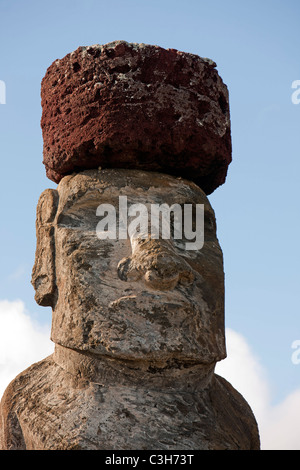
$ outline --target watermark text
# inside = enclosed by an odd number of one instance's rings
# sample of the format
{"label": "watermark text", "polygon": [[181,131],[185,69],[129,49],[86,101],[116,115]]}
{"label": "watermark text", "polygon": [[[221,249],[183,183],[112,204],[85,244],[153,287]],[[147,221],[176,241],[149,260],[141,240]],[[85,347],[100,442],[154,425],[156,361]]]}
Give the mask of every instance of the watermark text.
{"label": "watermark text", "polygon": [[0,80],[0,104],[6,104],[6,85],[4,81]]}
{"label": "watermark text", "polygon": [[119,207],[115,208],[112,204],[100,204],[97,209],[96,215],[102,218],[97,225],[96,230],[97,237],[102,240],[105,239],[127,239],[128,237],[132,240],[138,238],[145,239],[150,237],[152,239],[170,239],[179,240],[184,244],[183,248],[187,250],[199,250],[203,247],[204,241],[204,204],[174,204],[170,206],[167,204],[145,204],[139,203],[128,206],[127,196],[119,196]]}
{"label": "watermark text", "polygon": [[292,89],[295,89],[291,96],[292,103],[297,105],[300,104],[300,80],[296,80],[292,82]]}
{"label": "watermark text", "polygon": [[292,355],[291,357],[292,363],[296,365],[300,364],[300,340],[294,340],[291,346],[291,348],[295,350]]}

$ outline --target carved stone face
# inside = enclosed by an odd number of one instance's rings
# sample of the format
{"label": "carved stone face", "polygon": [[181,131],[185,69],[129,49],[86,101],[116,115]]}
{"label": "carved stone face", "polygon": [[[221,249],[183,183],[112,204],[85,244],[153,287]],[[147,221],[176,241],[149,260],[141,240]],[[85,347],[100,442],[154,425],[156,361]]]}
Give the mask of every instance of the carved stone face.
{"label": "carved stone face", "polygon": [[[224,308],[224,281],[222,252],[217,239],[214,213],[204,193],[193,183],[166,175],[132,170],[90,170],[63,178],[56,191],[48,190],[41,195],[37,213],[37,249],[32,281],[36,291],[36,301],[42,305],[52,305],[53,315],[51,339],[56,343],[71,348],[86,351],[95,355],[103,355],[130,360],[146,359],[156,363],[169,364],[173,361],[192,363],[212,363],[225,357]],[[101,204],[110,204],[116,208],[116,221],[118,222],[119,196],[126,196],[129,204],[181,204],[204,204],[205,216],[204,246],[199,250],[185,250],[184,241],[169,239],[133,238],[119,239],[98,239],[96,230],[99,219],[96,208]]]}

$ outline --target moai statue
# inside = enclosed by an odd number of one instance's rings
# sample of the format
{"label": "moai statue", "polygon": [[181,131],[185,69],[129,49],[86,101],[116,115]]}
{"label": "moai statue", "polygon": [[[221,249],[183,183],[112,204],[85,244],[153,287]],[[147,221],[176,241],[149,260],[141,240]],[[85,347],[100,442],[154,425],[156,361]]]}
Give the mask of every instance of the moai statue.
{"label": "moai statue", "polygon": [[[260,446],[256,420],[247,402],[225,379],[214,373],[216,363],[226,357],[224,319],[224,277],[222,252],[217,238],[215,214],[206,196],[225,181],[231,151],[229,110],[227,90],[211,61],[173,50],[118,41],[107,45],[79,49],[49,68],[42,84],[44,160],[48,176],[58,183],[57,189],[46,189],[40,197],[37,209],[37,246],[32,278],[37,304],[53,307],[51,338],[55,345],[55,353],[21,373],[6,389],[0,407],[0,449],[83,450],[223,450],[258,450]],[[152,210],[162,214],[167,234],[154,224],[161,218],[151,218]]]}

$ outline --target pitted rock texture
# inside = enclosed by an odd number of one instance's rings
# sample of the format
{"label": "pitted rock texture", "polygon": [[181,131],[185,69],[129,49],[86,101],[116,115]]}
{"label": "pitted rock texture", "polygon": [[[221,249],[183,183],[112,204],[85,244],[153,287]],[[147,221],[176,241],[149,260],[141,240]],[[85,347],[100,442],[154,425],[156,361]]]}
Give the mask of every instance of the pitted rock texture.
{"label": "pitted rock texture", "polygon": [[[37,210],[37,238],[36,261],[33,269],[32,282],[36,292],[36,301],[41,305],[49,305],[53,308],[51,339],[55,343],[72,349],[89,351],[93,354],[117,357],[123,360],[159,361],[165,364],[175,359],[181,362],[211,363],[226,357],[224,326],[224,286],[223,257],[216,233],[215,214],[204,192],[193,182],[160,173],[135,170],[109,169],[105,170],[87,170],[64,177],[55,190],[48,189],[41,194]],[[127,198],[128,211],[133,205],[142,204],[149,209],[149,224],[151,225],[151,206],[164,203],[171,207],[175,202],[183,208],[185,204],[204,204],[204,247],[200,250],[184,250],[185,239],[154,239],[147,233],[124,239],[98,239],[96,231],[101,218],[97,213],[98,207],[107,204],[116,209],[115,221],[118,227],[120,219],[119,196]],[[128,233],[136,217],[128,218]]]}
{"label": "pitted rock texture", "polygon": [[60,347],[59,357],[55,354],[32,366],[20,374],[8,387],[1,401],[0,414],[0,450],[171,450],[259,450],[259,440],[256,422],[249,406],[240,394],[224,379],[214,374],[210,367],[204,374],[199,366],[176,371],[168,381],[169,370],[154,373],[151,369],[140,371],[138,362],[127,365],[108,363],[103,359],[98,361],[98,377],[90,377],[90,367],[97,361],[80,353]]}
{"label": "pitted rock texture", "polygon": [[[215,214],[204,192],[193,182],[165,174],[124,169],[87,170],[64,177],[56,189],[45,190],[39,198],[36,217],[37,245],[32,281],[38,304],[51,306],[53,311],[51,337],[55,345],[55,353],[27,369],[14,379],[7,388],[0,403],[0,450],[102,450],[184,449],[197,450],[252,450],[259,449],[259,435],[256,420],[247,402],[228,382],[214,373],[216,361],[226,358],[224,314],[224,276],[222,251],[217,238]],[[157,204],[171,206],[176,201],[182,209],[187,205],[202,204],[204,211],[204,246],[192,251],[183,248],[190,234],[184,231],[184,238],[155,238],[146,234],[148,225],[135,233],[133,226],[135,215],[128,209],[128,238],[98,238],[99,206],[108,211],[112,207],[118,227],[123,229],[120,196],[127,198],[128,208],[145,206],[150,209]],[[197,218],[194,212],[189,223],[197,229]]]}
{"label": "pitted rock texture", "polygon": [[228,91],[218,73],[214,62],[192,54],[150,45],[128,43],[124,41],[117,41],[109,44],[80,47],[60,60],[56,60],[47,70],[41,86],[42,108],[41,124],[44,142],[43,159],[47,176],[57,184],[62,177],[73,172],[96,167],[137,169],[163,172],[195,181],[208,195],[225,182],[228,166],[231,161],[231,136]]}

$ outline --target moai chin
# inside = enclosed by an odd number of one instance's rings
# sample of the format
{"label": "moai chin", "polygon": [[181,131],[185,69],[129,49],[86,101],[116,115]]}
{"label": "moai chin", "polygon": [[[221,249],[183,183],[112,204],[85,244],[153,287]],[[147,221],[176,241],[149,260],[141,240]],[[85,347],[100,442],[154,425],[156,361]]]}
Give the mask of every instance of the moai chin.
{"label": "moai chin", "polygon": [[[229,383],[214,373],[216,362],[226,357],[224,320],[224,277],[222,252],[217,238],[215,214],[206,196],[224,182],[231,154],[228,93],[212,61],[176,51],[118,41],[104,46],[81,48],[51,65],[42,83],[44,161],[48,176],[59,183],[56,190],[46,189],[40,197],[37,209],[37,246],[32,278],[37,304],[53,307],[51,338],[56,347],[53,354],[20,374],[8,387],[1,402],[0,448],[4,449],[165,450],[187,449],[194,450],[238,449],[255,450],[260,447],[256,421],[247,402]],[[149,233],[128,231],[128,237],[102,238],[97,233],[99,205],[114,207],[119,217],[119,200],[125,196],[129,207],[138,204],[148,208],[154,205],[202,206],[204,211],[204,243],[201,249],[187,250],[184,237],[154,237]],[[198,224],[193,211],[193,227]]]}

